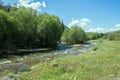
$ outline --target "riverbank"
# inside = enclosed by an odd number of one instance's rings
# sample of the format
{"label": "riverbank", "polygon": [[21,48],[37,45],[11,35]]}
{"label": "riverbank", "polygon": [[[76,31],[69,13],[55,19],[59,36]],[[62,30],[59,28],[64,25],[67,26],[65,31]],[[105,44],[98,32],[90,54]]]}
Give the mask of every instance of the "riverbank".
{"label": "riverbank", "polygon": [[[88,43],[84,44],[80,44],[70,45],[59,44],[58,46],[58,50],[49,51],[34,53],[30,53],[26,54],[22,53],[20,53],[25,55],[8,55],[3,58],[0,59],[0,76],[4,76],[3,77],[5,76],[18,75],[23,72],[28,72],[32,70],[34,66],[35,65],[41,62],[44,63],[44,62],[48,62],[54,59],[55,58],[57,58],[67,56],[71,56],[81,54],[90,49],[94,44],[95,43]],[[24,51],[29,51],[30,50],[26,50]],[[23,51],[25,50],[21,50]]]}
{"label": "riverbank", "polygon": [[17,49],[12,51],[8,51],[4,52],[5,51],[0,51],[0,58],[2,58],[6,57],[7,58],[9,56],[13,56],[11,55],[15,56],[13,55],[20,56],[27,55],[39,52],[39,53],[44,52],[48,52],[54,50],[50,48],[41,48],[39,49]]}
{"label": "riverbank", "polygon": [[19,80],[53,80],[115,80],[113,79],[118,80],[120,79],[120,41],[105,41],[101,42],[97,41],[97,45],[95,46],[90,50],[81,55],[81,54],[71,56],[59,57],[58,59],[58,57],[54,59],[47,62],[40,62],[39,64],[35,65],[33,69],[29,72],[25,72],[23,73],[18,77],[16,78]]}

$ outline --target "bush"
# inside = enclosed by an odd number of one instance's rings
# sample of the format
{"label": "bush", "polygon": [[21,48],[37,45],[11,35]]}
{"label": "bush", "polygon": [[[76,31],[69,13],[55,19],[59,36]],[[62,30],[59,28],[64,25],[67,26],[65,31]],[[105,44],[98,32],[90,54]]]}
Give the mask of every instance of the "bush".
{"label": "bush", "polygon": [[78,44],[83,42],[87,40],[87,38],[86,34],[84,30],[77,26],[73,26],[69,29],[66,29],[63,33],[61,38],[62,42],[64,42],[68,44]]}
{"label": "bush", "polygon": [[44,13],[46,14],[43,14],[39,15],[38,20],[38,24],[37,29],[38,27],[37,32],[38,30],[38,34],[39,38],[38,36],[39,41],[41,44],[42,45],[46,47],[49,47],[56,48],[58,40],[59,42],[60,40],[60,38],[63,31],[63,27],[64,27],[57,16],[51,15]]}

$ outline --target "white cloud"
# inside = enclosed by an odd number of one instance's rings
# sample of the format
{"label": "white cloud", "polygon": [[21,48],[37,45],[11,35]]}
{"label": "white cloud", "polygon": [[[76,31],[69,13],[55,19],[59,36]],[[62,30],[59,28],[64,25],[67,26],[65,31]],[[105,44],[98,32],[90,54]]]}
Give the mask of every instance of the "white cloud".
{"label": "white cloud", "polygon": [[120,30],[120,24],[116,24],[116,26],[115,24],[116,30]]}
{"label": "white cloud", "polygon": [[111,29],[111,31],[115,31],[120,30],[120,24],[116,24],[114,28]]}
{"label": "white cloud", "polygon": [[114,26],[119,27],[120,27],[120,24],[117,24]]}
{"label": "white cloud", "polygon": [[47,7],[45,2],[43,0],[42,5],[44,8]]}
{"label": "white cloud", "polygon": [[120,24],[117,24],[113,27],[108,29],[109,28],[98,27],[94,28],[92,27],[88,27],[90,28],[85,31],[87,32],[97,32],[102,33],[100,32],[104,33],[107,32],[120,30]]}
{"label": "white cloud", "polygon": [[93,27],[90,25],[91,21],[91,20],[87,18],[83,18],[79,20],[77,19],[72,18],[72,19],[71,23],[68,24],[68,28],[69,27],[76,25],[82,28],[87,32],[94,32],[103,33],[111,31],[115,31],[120,30],[120,24],[116,24],[114,27],[110,28],[106,28],[105,26],[101,27],[98,26],[94,27]]}
{"label": "white cloud", "polygon": [[87,18],[83,18],[79,20],[77,19],[72,18],[72,21],[69,25],[68,23],[68,27],[70,27],[76,25],[83,28],[84,26],[85,28],[88,24],[89,22],[90,24],[91,20]]}
{"label": "white cloud", "polygon": [[41,11],[41,8],[45,8],[46,7],[46,3],[44,1],[40,2],[41,1],[34,2],[34,0],[19,0],[19,4],[17,4],[17,7],[23,6],[26,7],[36,9],[36,10]]}
{"label": "white cloud", "polygon": [[87,32],[98,32],[99,33],[108,31],[107,30],[107,29],[100,27],[92,27],[89,25],[91,22],[91,20],[87,18],[83,18],[79,20],[77,19],[72,18],[72,21],[69,25],[68,23],[68,27],[70,27],[76,25],[82,28]]}
{"label": "white cloud", "polygon": [[19,0],[20,3],[25,4],[26,4],[33,1],[34,0]]}
{"label": "white cloud", "polygon": [[85,31],[88,32],[93,32],[104,33],[108,31],[108,29],[101,27],[97,27],[95,28],[91,27],[87,30]]}

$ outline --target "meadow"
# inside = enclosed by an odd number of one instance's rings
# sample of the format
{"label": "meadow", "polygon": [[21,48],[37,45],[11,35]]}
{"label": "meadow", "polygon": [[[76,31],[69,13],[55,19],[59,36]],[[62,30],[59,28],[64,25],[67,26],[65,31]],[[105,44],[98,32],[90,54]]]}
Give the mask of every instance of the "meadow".
{"label": "meadow", "polygon": [[68,56],[56,58],[53,60],[47,61],[49,62],[40,63],[34,66],[34,69],[29,72],[25,72],[23,73],[18,77],[15,78],[18,80],[119,80],[120,78],[120,41],[110,41],[106,40],[102,41],[96,40],[91,42],[95,42],[98,43],[94,46],[88,51],[83,54],[76,55],[72,56]]}

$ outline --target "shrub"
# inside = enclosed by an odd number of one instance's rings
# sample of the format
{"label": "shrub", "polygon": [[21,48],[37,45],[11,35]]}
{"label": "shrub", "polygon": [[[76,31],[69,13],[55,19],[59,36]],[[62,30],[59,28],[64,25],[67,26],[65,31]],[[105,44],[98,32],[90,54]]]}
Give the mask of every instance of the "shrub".
{"label": "shrub", "polygon": [[64,42],[68,44],[78,44],[83,42],[87,40],[87,38],[86,34],[84,30],[77,26],[73,26],[69,29],[66,29],[63,33],[61,38],[62,42]]}

